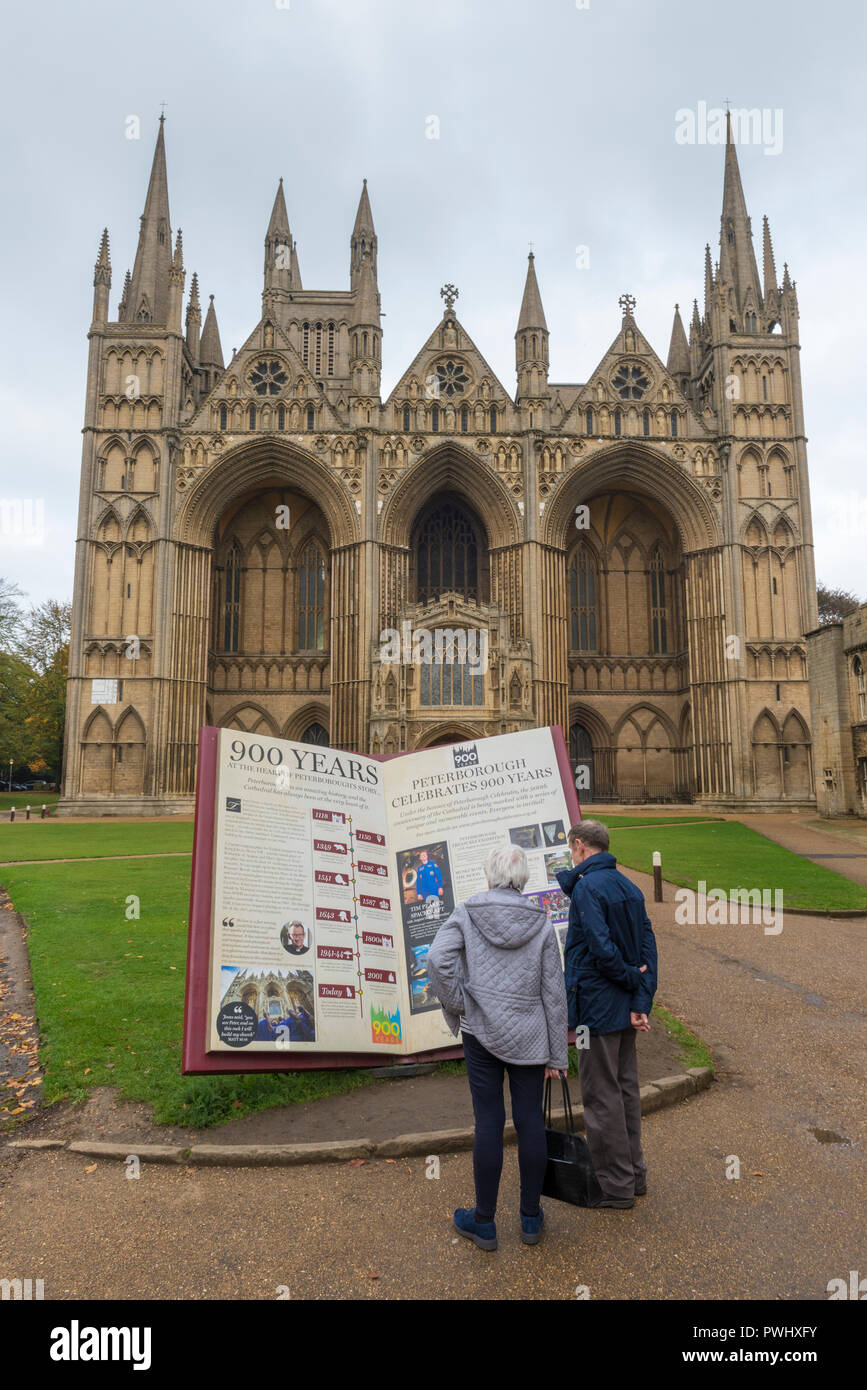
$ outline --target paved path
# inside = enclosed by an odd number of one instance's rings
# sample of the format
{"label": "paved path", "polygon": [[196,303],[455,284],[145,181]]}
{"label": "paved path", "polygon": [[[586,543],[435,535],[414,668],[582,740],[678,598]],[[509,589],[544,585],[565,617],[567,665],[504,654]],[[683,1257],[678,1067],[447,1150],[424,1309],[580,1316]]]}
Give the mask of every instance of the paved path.
{"label": "paved path", "polygon": [[[631,1212],[586,1212],[547,1202],[548,1234],[539,1247],[522,1247],[517,1235],[516,1151],[508,1149],[499,1216],[500,1250],[486,1255],[456,1236],[449,1223],[453,1207],[472,1203],[470,1155],[442,1156],[439,1179],[429,1179],[422,1159],[289,1169],[219,1170],[143,1167],[139,1180],[127,1180],[123,1164],[94,1161],[61,1152],[16,1157],[0,1149],[0,1277],[44,1278],[46,1298],[272,1298],[282,1284],[294,1298],[574,1298],[577,1286],[587,1286],[592,1298],[826,1299],[828,1280],[867,1270],[864,1076],[866,1042],[864,922],[800,917],[787,919],[779,936],[765,935],[760,926],[700,927],[674,924],[671,903],[651,907],[660,945],[663,998],[715,1050],[719,1080],[707,1093],[644,1120],[650,1191]],[[740,1179],[726,1179],[734,1155],[740,1161]],[[650,880],[630,873],[647,893]]]}
{"label": "paved path", "polygon": [[178,851],[176,852],[157,852],[142,854],[87,856],[77,856],[65,858],[26,860],[0,861],[0,868],[39,864],[96,862],[111,861],[121,859],[139,859],[159,857],[190,857],[193,851]]}
{"label": "paved path", "polygon": [[848,819],[818,825],[815,813],[797,814],[740,815],[729,818],[736,819],[795,853],[821,864],[862,885],[867,885],[867,822],[854,822]]}

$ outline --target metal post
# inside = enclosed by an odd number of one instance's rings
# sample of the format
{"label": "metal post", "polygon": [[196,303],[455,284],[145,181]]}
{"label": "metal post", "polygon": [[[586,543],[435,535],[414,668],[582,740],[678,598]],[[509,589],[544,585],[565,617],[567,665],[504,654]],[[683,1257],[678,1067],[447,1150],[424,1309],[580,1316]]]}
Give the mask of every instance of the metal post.
{"label": "metal post", "polygon": [[662,873],[662,868],[661,853],[655,850],[652,857],[653,867],[654,893],[654,902],[663,902]]}

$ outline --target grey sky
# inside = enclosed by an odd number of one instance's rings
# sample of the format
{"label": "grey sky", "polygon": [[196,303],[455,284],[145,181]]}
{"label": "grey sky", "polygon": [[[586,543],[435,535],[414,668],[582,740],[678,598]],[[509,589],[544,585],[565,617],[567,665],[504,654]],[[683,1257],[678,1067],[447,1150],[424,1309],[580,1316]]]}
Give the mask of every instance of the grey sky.
{"label": "grey sky", "polygon": [[[514,392],[514,340],[530,240],[550,331],[551,381],[586,381],[618,330],[620,293],[636,295],[638,325],[664,359],[676,300],[688,326],[693,297],[703,300],[703,245],[717,257],[724,156],[720,145],[676,142],[676,111],[723,104],[783,110],[782,150],[742,144],[739,162],[760,263],[762,213],[769,214],[779,276],[785,260],[798,284],[806,422],[819,576],[867,597],[867,485],[862,434],[864,285],[865,12],[861,3],[747,0],[712,5],[694,0],[589,0],[589,10],[565,0],[288,0],[148,0],[147,5],[46,0],[5,15],[3,289],[1,496],[44,502],[44,540],[0,536],[0,573],[16,578],[32,600],[71,596],[92,275],[101,229],[109,226],[113,272],[111,315],[115,317],[125,269],[132,264],[162,100],[166,102],[166,140],[172,227],[183,227],[187,285],[197,269],[204,305],[213,292],[226,358],[259,321],[264,230],[280,175],[306,288],[348,288],[348,244],[363,176],[367,177],[378,238],[384,328],[383,393],[388,393],[442,315],[441,284],[456,282],[460,320],[510,392]],[[126,139],[128,116],[141,117],[141,139]],[[589,247],[589,268],[576,268],[577,246]],[[439,118],[439,139],[426,138],[431,115]]]}

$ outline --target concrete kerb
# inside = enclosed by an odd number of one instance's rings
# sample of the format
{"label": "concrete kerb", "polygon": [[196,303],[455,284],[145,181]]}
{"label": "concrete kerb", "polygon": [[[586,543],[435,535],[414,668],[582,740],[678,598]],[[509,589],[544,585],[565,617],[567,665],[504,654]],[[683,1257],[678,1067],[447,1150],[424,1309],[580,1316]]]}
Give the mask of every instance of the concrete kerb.
{"label": "concrete kerb", "polygon": [[[198,1166],[287,1166],[359,1159],[394,1158],[466,1151],[473,1147],[474,1130],[469,1128],[404,1134],[377,1143],[368,1138],[292,1144],[233,1145],[199,1144],[188,1147],[177,1145],[121,1143],[81,1140],[70,1141],[43,1139],[8,1141],[6,1147],[16,1151],[60,1150],[89,1157],[126,1161],[133,1156],[144,1162]],[[640,1090],[642,1114],[647,1114],[677,1103],[710,1086],[715,1076],[710,1067],[700,1067],[644,1085]],[[583,1106],[573,1107],[575,1129],[584,1129]],[[513,1122],[505,1124],[505,1143],[516,1143],[516,1131]],[[552,1119],[562,1119],[566,1113],[563,1109],[554,1109]]]}

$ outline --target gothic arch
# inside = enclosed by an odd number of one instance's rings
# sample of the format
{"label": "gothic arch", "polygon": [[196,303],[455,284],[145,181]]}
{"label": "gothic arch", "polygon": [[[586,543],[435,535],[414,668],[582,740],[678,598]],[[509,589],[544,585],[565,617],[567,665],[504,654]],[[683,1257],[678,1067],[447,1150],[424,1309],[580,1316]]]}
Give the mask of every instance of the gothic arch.
{"label": "gothic arch", "polygon": [[303,734],[312,724],[319,723],[326,729],[330,729],[330,710],[327,702],[317,701],[305,704],[301,709],[297,710],[286,720],[280,737],[295,742],[300,741]]}
{"label": "gothic arch", "polygon": [[420,749],[432,747],[447,740],[455,742],[459,742],[484,736],[484,729],[476,725],[460,722],[444,721],[435,725],[426,727],[418,738],[414,748]]}
{"label": "gothic arch", "polygon": [[329,466],[306,451],[271,436],[242,444],[228,452],[192,483],[183,499],[177,520],[176,533],[181,541],[211,548],[218,520],[235,499],[247,492],[266,490],[270,486],[289,487],[316,502],[327,518],[332,547],[349,544],[358,538],[358,519],[349,494]]}
{"label": "gothic arch", "polygon": [[[225,728],[236,728],[243,732],[254,733],[266,733],[273,737],[279,737],[279,732],[267,711],[258,702],[247,699],[237,704],[221,716],[218,727]],[[243,716],[247,716],[247,723],[232,723]]]}
{"label": "gothic arch", "polygon": [[616,722],[612,730],[614,742],[618,742],[623,727],[639,713],[645,712],[651,715],[651,721],[643,731],[636,722],[635,727],[641,734],[643,742],[655,723],[659,722],[666,733],[671,746],[675,745],[677,738],[676,730],[672,721],[664,711],[644,700],[630,707],[622,714]]}
{"label": "gothic arch", "polygon": [[498,475],[476,455],[450,440],[434,448],[409,467],[386,499],[380,519],[380,539],[384,544],[408,547],[414,521],[425,504],[438,492],[453,492],[476,513],[487,530],[491,549],[516,544],[521,540],[520,518],[512,495]]}
{"label": "gothic arch", "polygon": [[699,486],[683,468],[652,447],[630,441],[620,441],[596,455],[593,459],[570,470],[555,486],[547,501],[540,525],[540,541],[561,549],[565,547],[576,505],[598,493],[630,491],[661,497],[680,534],[684,551],[702,550],[721,543],[721,527],[705,488]]}

